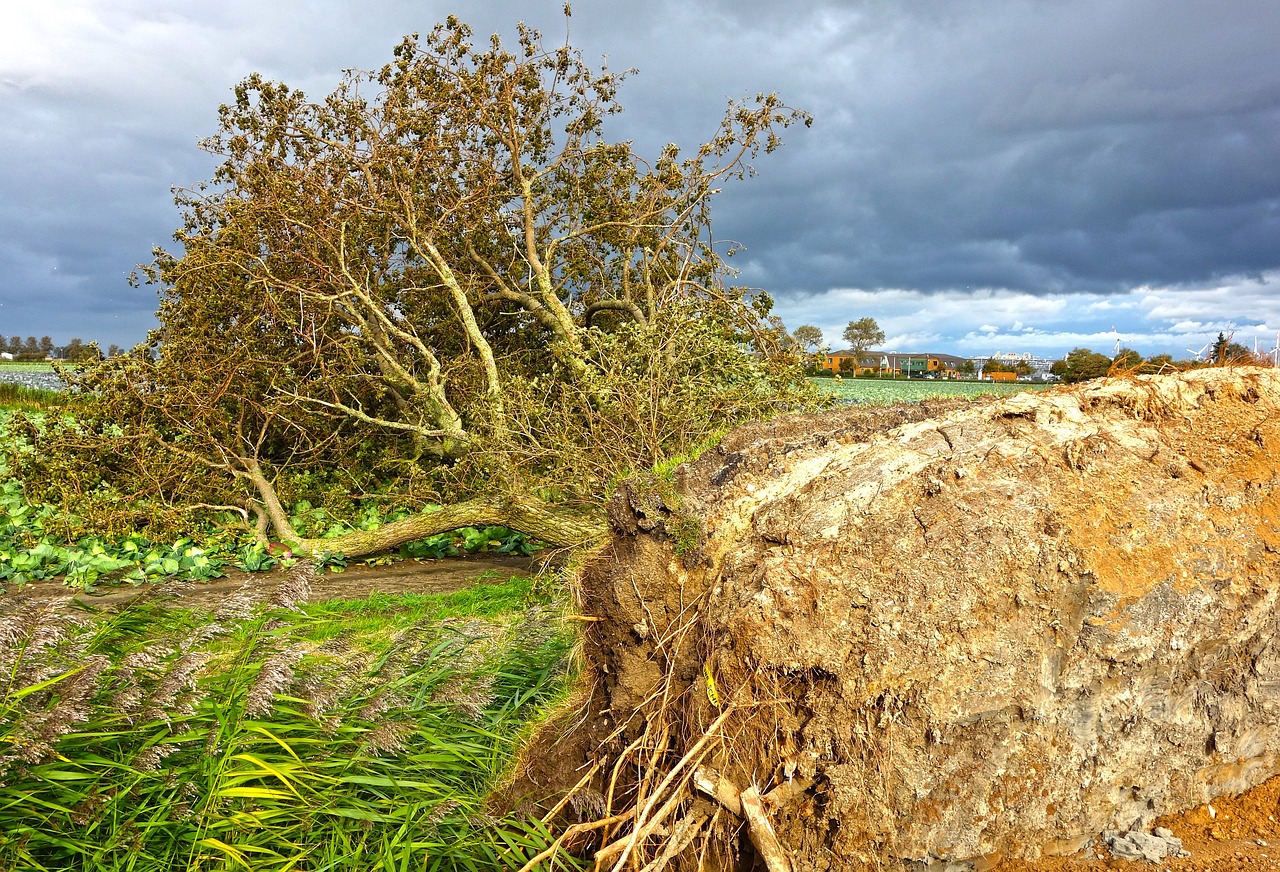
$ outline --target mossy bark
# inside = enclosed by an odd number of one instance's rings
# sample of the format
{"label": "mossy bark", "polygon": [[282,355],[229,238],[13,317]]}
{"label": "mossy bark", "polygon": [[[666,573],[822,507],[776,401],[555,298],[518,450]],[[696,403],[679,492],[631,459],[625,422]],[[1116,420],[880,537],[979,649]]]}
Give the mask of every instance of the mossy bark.
{"label": "mossy bark", "polygon": [[302,555],[330,551],[356,557],[388,550],[405,543],[440,533],[472,526],[503,526],[516,530],[548,544],[563,547],[589,547],[603,541],[609,532],[604,513],[550,504],[532,495],[515,495],[466,501],[410,516],[384,525],[375,530],[358,530],[336,537],[318,539],[299,536],[272,485],[255,460],[246,460],[242,474],[255,486],[271,527],[280,540]]}
{"label": "mossy bark", "polygon": [[587,547],[602,541],[608,533],[604,515],[555,506],[531,497],[514,497],[500,500],[473,500],[422,513],[392,522],[372,531],[357,530],[338,537],[322,539],[296,537],[288,543],[302,554],[329,551],[341,553],[348,557],[357,557],[391,549],[402,544],[440,533],[465,527],[495,525],[511,528],[550,545],[565,547]]}

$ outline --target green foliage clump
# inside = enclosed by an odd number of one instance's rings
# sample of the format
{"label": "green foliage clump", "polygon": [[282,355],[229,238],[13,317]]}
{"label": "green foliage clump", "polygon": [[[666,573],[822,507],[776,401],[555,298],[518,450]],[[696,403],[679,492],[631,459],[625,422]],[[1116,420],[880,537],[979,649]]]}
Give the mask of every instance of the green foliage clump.
{"label": "green foliage clump", "polygon": [[1061,361],[1055,362],[1050,371],[1067,383],[1075,383],[1108,375],[1112,365],[1112,359],[1104,355],[1085,348],[1075,348]]}

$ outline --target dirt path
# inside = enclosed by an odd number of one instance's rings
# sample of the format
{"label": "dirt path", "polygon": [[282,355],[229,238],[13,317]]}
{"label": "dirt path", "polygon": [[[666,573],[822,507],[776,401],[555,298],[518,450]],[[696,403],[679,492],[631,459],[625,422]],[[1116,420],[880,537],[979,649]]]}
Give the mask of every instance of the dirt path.
{"label": "dirt path", "polygon": [[[501,584],[514,576],[534,574],[540,570],[529,557],[481,555],[472,557],[421,561],[413,560],[382,566],[353,566],[340,573],[326,572],[312,586],[311,600],[364,597],[377,593],[446,593],[466,588],[482,580]],[[226,577],[204,582],[166,582],[166,591],[181,605],[210,607],[239,590],[247,583],[265,593],[274,589],[285,576],[286,572],[250,573],[232,570]],[[72,592],[57,579],[10,587],[0,598],[0,612],[4,611],[8,603],[18,598],[53,598],[66,596]],[[149,586],[126,585],[116,587],[104,587],[95,592],[77,594],[76,599],[91,605],[112,605],[130,600],[146,592]]]}

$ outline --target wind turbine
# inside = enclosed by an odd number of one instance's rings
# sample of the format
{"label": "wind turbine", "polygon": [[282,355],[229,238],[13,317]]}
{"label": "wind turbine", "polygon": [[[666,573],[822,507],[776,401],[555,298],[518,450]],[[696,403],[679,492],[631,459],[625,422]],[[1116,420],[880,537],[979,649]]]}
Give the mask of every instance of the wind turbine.
{"label": "wind turbine", "polygon": [[1213,343],[1208,343],[1197,351],[1192,349],[1185,349],[1192,354],[1194,359],[1199,359],[1205,352],[1207,350],[1213,346]]}

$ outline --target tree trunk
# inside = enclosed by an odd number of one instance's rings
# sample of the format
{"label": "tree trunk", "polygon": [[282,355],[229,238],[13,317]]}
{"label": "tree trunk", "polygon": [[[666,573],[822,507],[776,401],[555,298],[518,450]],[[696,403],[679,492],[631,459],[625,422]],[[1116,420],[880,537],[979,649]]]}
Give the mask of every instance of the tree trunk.
{"label": "tree trunk", "polygon": [[511,528],[551,545],[563,547],[590,546],[605,540],[607,525],[603,514],[578,511],[548,504],[534,497],[522,496],[497,500],[473,500],[418,514],[392,522],[372,531],[354,531],[334,538],[314,539],[297,537],[287,542],[299,553],[310,554],[325,551],[340,553],[348,557],[357,557],[391,549],[402,544],[463,527],[497,525]]}
{"label": "tree trunk", "polygon": [[440,533],[472,526],[505,526],[548,544],[561,547],[589,547],[604,541],[608,534],[608,525],[603,510],[591,511],[554,505],[527,494],[472,500],[421,513],[386,524],[373,531],[358,530],[331,538],[308,538],[300,536],[291,524],[274,488],[255,459],[240,458],[243,470],[238,474],[248,479],[258,492],[263,510],[279,540],[301,554],[331,552],[357,557],[392,549],[402,544]]}

